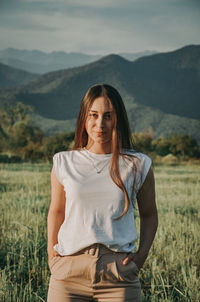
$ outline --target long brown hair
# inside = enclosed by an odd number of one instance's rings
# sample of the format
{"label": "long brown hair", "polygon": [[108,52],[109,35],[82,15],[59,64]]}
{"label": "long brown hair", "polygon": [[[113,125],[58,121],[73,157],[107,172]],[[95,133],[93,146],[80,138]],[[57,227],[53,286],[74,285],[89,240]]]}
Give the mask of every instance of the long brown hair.
{"label": "long brown hair", "polygon": [[[102,96],[109,100],[113,107],[115,114],[115,119],[113,131],[112,136],[112,155],[110,169],[110,175],[115,184],[123,191],[125,198],[125,207],[123,212],[120,216],[114,219],[119,219],[125,215],[128,210],[130,201],[128,194],[120,175],[119,166],[119,155],[124,156],[122,149],[133,149],[133,143],[130,128],[126,111],[124,104],[121,97],[119,93],[116,89],[109,85],[105,84],[99,84],[91,87],[86,93],[82,100],[81,106],[76,126],[74,146],[73,149],[77,150],[86,146],[88,141],[88,135],[86,131],[85,124],[88,113],[90,108],[92,104],[95,99]],[[133,160],[134,170],[134,180],[135,182],[136,170],[136,166]],[[130,159],[130,157],[127,158]]]}

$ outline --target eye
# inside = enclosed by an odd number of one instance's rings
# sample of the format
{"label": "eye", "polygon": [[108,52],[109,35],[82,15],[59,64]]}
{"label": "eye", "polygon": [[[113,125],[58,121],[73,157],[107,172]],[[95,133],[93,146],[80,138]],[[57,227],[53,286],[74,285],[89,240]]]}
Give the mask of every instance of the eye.
{"label": "eye", "polygon": [[89,116],[95,118],[97,117],[97,114],[95,113],[90,113]]}
{"label": "eye", "polygon": [[109,113],[110,114],[106,114],[104,117],[106,120],[110,120],[111,118],[111,114]]}

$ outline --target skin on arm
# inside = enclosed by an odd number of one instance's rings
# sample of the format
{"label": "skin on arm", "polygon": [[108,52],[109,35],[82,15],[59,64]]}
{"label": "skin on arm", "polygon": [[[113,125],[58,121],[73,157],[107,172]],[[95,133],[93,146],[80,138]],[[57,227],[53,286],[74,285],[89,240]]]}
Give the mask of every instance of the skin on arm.
{"label": "skin on arm", "polygon": [[48,245],[47,249],[48,255],[48,262],[55,256],[60,255],[54,250],[53,246],[58,242],[57,238],[58,232],[62,223],[63,223],[65,216],[65,194],[64,187],[60,183],[56,177],[55,173],[54,168],[52,168],[51,175],[51,201],[47,219],[47,223]]}
{"label": "skin on arm", "polygon": [[152,244],[157,230],[158,224],[158,217],[156,204],[155,197],[155,184],[154,175],[152,167],[150,167],[149,171],[143,184],[137,195],[137,201],[139,210],[140,220],[140,236],[139,247],[136,253],[131,253],[123,260],[123,264],[128,264],[132,260],[135,262],[139,269],[142,267],[148,255],[150,248]]}

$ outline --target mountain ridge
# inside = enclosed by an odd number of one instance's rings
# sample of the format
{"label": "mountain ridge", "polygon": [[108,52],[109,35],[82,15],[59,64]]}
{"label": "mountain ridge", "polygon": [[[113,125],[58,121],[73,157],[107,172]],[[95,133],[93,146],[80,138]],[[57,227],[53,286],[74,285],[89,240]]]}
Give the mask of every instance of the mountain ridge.
{"label": "mountain ridge", "polygon": [[[54,51],[47,53],[37,50],[21,50],[13,48],[8,48],[0,51],[0,62],[7,65],[15,68],[19,68],[26,71],[41,74],[47,73],[53,71],[70,68],[81,66],[95,61],[104,56],[102,55],[91,55],[79,52],[71,52],[67,53],[63,51]],[[131,61],[135,60],[139,57],[148,55],[157,52],[149,50],[135,53],[123,53],[119,55]]]}
{"label": "mountain ridge", "polygon": [[37,77],[37,75],[29,72],[11,67],[4,64],[0,63],[0,89],[14,88],[20,85],[24,85],[33,80]]}
{"label": "mountain ridge", "polygon": [[[111,85],[118,89],[124,101],[129,117],[132,131],[141,131],[151,126],[156,135],[168,135],[171,131],[189,133],[195,138],[199,139],[200,126],[199,121],[200,108],[199,99],[200,92],[199,65],[193,66],[193,62],[199,62],[200,54],[200,46],[190,46],[171,52],[151,55],[131,62],[115,54],[111,54],[91,63],[78,67],[52,72],[39,76],[34,80],[27,84],[9,91],[2,91],[0,94],[0,103],[21,101],[26,104],[35,106],[35,112],[38,117],[55,121],[72,120],[76,119],[80,106],[81,101],[88,88],[97,83],[106,83]],[[50,127],[46,132],[51,133]],[[186,65],[185,58],[188,58]]]}

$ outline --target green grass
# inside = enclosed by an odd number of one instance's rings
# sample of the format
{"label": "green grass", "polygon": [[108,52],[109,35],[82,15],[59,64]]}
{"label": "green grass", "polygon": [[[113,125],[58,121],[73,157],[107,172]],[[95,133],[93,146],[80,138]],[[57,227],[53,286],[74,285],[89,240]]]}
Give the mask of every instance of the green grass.
{"label": "green grass", "polygon": [[[0,301],[30,302],[37,301],[46,301],[46,297],[50,273],[47,264],[46,241],[46,220],[50,199],[50,175],[51,165],[47,164],[0,164],[0,206],[1,210],[0,221],[1,226],[0,231],[1,248],[0,253]],[[157,203],[159,215],[159,225],[155,240],[144,266],[140,273],[140,278],[143,290],[143,301],[200,301],[200,285],[199,281],[200,273],[200,247],[199,234],[200,220],[199,211],[200,205],[199,201],[200,191],[200,167],[194,165],[180,166],[156,166],[155,171]],[[136,223],[139,231],[139,223],[138,212],[136,212]]]}

